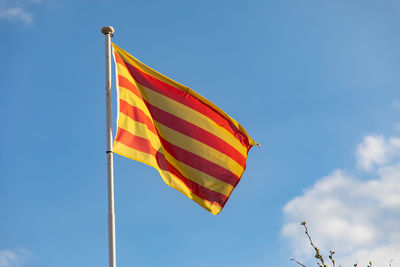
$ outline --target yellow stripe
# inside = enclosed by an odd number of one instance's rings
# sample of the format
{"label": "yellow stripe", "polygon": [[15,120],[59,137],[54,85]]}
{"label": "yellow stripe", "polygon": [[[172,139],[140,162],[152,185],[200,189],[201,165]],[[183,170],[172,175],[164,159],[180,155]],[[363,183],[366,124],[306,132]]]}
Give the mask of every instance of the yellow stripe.
{"label": "yellow stripe", "polygon": [[133,135],[145,138],[150,142],[154,149],[163,153],[167,161],[182,173],[182,175],[196,183],[207,188],[219,193],[229,196],[234,187],[229,184],[219,180],[203,172],[193,168],[179,161],[162,148],[162,146],[158,138],[154,133],[147,129],[146,125],[135,121],[123,114],[120,114],[119,123],[119,127],[129,132]]}
{"label": "yellow stripe", "polygon": [[189,88],[171,79],[152,69],[141,62],[125,51],[123,50],[113,43],[113,47],[115,51],[119,54],[124,61],[127,62],[137,68],[149,75],[170,85],[183,91],[184,91],[198,99],[202,102],[211,107],[227,119],[239,129],[244,135],[248,137],[250,145],[254,145],[257,144],[247,133],[245,129],[236,121],[228,115],[213,103],[208,100],[200,95]]}
{"label": "yellow stripe", "polygon": [[113,152],[122,156],[141,162],[146,164],[157,169],[158,169],[157,161],[153,155],[137,150],[127,146],[122,143],[115,141],[113,147]]}
{"label": "yellow stripe", "polygon": [[120,75],[124,77],[130,81],[131,83],[136,84],[136,82],[132,76],[129,71],[126,67],[126,66],[123,65],[119,63],[116,63],[117,68],[117,72],[119,76]]}
{"label": "yellow stripe", "polygon": [[134,121],[134,120],[122,113],[120,113],[119,116],[118,127],[125,130],[129,132],[133,135],[149,140],[152,146],[155,150],[159,151],[159,149],[162,149],[162,146],[158,137],[158,136],[148,129],[146,125],[142,123]]}
{"label": "yellow stripe", "polygon": [[161,136],[169,142],[185,150],[193,153],[214,163],[219,166],[228,170],[232,172],[239,177],[240,177],[244,170],[242,166],[225,154],[205,144],[185,135],[178,132],[155,121],[157,129],[158,129]]}
{"label": "yellow stripe", "polygon": [[146,86],[139,85],[139,89],[143,98],[152,105],[153,105],[171,114],[195,125],[207,131],[220,138],[229,144],[237,150],[241,154],[246,158],[247,156],[247,149],[241,144],[239,140],[234,137],[231,133],[224,128],[220,126],[206,116],[170,98],[165,96],[145,87]]}
{"label": "yellow stripe", "polygon": [[124,101],[133,106],[138,108],[143,111],[145,115],[146,115],[152,120],[153,120],[151,115],[146,105],[143,101],[143,100],[129,90],[125,88],[120,86],[119,89],[119,91],[120,99],[124,100]]}

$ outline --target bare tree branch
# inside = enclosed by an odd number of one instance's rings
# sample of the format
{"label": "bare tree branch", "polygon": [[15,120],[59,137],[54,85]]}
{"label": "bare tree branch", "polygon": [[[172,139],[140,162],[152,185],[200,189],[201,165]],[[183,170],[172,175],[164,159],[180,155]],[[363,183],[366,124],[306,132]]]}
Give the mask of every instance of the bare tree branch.
{"label": "bare tree branch", "polygon": [[300,224],[303,225],[305,229],[305,233],[307,236],[309,240],[311,245],[314,249],[316,253],[315,256],[315,258],[319,259],[321,261],[322,265],[321,266],[318,262],[318,266],[325,267],[327,267],[327,265],[325,264],[323,256],[321,255],[320,254],[318,247],[315,245],[314,244],[308,232],[308,229],[305,221],[304,221]]}
{"label": "bare tree branch", "polygon": [[[328,267],[325,263],[324,259],[320,252],[319,248],[315,245],[308,231],[308,229],[305,221],[304,221],[300,223],[304,228],[305,229],[305,233],[307,236],[312,247],[314,248],[315,252],[315,258],[320,261],[317,261],[317,266],[320,267]],[[332,267],[335,267],[336,263],[334,259],[334,256],[335,252],[330,250],[329,252],[329,256],[328,256],[332,264]],[[290,259],[295,262],[299,265],[303,267],[307,267],[304,264],[294,259]],[[367,267],[372,267],[372,261],[369,261]],[[392,267],[393,258],[389,262],[389,267]],[[358,265],[358,260],[357,262],[352,265],[355,267],[359,266]],[[342,267],[341,263],[340,265],[339,263],[339,267]]]}

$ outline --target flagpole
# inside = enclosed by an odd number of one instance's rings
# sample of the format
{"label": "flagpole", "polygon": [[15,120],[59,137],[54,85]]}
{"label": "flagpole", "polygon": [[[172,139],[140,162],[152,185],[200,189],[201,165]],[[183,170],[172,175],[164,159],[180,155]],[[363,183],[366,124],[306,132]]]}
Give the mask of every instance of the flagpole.
{"label": "flagpole", "polygon": [[108,233],[109,267],[116,267],[116,260],[115,237],[115,226],[114,203],[114,186],[113,163],[112,140],[112,117],[111,94],[111,37],[113,36],[114,30],[112,26],[106,26],[101,29],[101,31],[105,36],[105,46],[106,80],[106,112],[107,146],[107,166],[108,188]]}

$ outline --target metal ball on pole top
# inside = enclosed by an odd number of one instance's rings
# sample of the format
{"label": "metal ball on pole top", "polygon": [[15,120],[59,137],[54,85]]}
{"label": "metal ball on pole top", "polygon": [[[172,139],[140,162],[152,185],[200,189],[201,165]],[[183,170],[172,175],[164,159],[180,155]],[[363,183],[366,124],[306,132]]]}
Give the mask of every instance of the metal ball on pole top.
{"label": "metal ball on pole top", "polygon": [[109,259],[109,267],[116,267],[116,260],[115,237],[115,225],[114,202],[114,186],[113,163],[112,138],[112,117],[111,94],[111,38],[114,33],[114,28],[111,26],[106,26],[101,29],[101,31],[105,36],[105,45],[106,85],[106,121],[107,143],[107,151],[106,149],[107,157],[108,197],[108,237]]}

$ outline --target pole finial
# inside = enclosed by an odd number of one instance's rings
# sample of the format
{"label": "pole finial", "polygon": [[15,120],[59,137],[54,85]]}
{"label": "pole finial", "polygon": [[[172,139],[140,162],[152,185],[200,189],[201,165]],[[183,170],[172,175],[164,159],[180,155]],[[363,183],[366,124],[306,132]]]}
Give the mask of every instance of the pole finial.
{"label": "pole finial", "polygon": [[106,26],[102,28],[101,31],[102,33],[106,35],[107,34],[111,34],[109,35],[113,36],[114,30],[115,29],[111,26]]}

